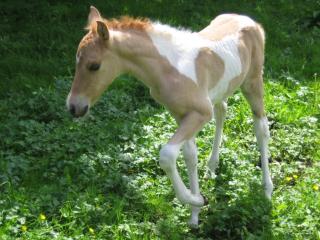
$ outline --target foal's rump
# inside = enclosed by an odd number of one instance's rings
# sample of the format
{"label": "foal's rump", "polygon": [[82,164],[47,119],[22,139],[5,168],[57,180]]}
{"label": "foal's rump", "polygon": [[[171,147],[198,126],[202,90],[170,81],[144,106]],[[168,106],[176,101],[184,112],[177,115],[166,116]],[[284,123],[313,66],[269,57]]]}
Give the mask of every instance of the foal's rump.
{"label": "foal's rump", "polygon": [[211,41],[217,46],[213,49],[222,59],[228,72],[225,72],[221,79],[217,80],[222,83],[209,90],[210,97],[214,102],[218,102],[223,99],[229,96],[246,81],[249,79],[255,79],[262,75],[264,60],[264,44],[265,40],[263,28],[260,25],[250,18],[246,16],[234,14],[223,14],[218,16],[205,28],[198,34]]}
{"label": "foal's rump", "polygon": [[[241,31],[242,29],[251,27],[254,28],[260,25],[247,16],[235,14],[221,14],[212,20],[210,24],[205,28],[198,33],[210,40],[215,41],[220,40],[229,35],[232,35]],[[262,34],[263,34],[263,30],[261,29],[262,30]]]}

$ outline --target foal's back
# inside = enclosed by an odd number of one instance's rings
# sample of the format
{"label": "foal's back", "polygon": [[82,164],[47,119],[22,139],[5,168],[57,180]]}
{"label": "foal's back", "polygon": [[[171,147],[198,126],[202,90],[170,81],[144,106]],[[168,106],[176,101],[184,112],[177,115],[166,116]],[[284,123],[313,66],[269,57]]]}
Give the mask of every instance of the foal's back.
{"label": "foal's back", "polygon": [[[227,79],[228,83],[228,89],[224,95],[223,98],[230,96],[238,87],[244,88],[252,81],[257,81],[258,78],[262,80],[262,73],[264,61],[264,32],[261,26],[250,18],[246,16],[234,14],[222,14],[217,17],[205,28],[198,33],[198,34],[207,39],[216,42],[223,41],[229,37],[236,37],[236,45],[241,62],[241,73],[233,79]],[[213,91],[211,95],[215,95]]]}

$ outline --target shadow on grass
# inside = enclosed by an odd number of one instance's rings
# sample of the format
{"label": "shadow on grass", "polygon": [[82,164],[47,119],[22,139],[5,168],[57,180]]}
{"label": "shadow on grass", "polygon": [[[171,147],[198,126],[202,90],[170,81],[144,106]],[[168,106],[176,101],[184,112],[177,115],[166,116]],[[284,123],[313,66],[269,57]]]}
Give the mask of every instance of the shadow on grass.
{"label": "shadow on grass", "polygon": [[[243,195],[239,195],[236,197],[232,197],[232,201],[230,196],[226,194],[226,191],[217,191],[216,196],[216,202],[210,205],[206,221],[203,228],[205,236],[210,238],[219,240],[234,239],[272,239],[271,218],[271,213],[272,205],[270,201],[265,198],[260,184],[251,183],[249,192]],[[221,179],[218,176],[216,186],[222,185]]]}

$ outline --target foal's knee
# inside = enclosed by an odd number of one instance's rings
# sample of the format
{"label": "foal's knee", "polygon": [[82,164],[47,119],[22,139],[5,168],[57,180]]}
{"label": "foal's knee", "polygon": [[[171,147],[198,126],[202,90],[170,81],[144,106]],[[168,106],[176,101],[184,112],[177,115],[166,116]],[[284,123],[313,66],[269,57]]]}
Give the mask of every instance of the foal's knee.
{"label": "foal's knee", "polygon": [[163,146],[160,151],[160,159],[159,163],[161,168],[165,171],[169,171],[173,168],[175,167],[177,157],[178,157],[180,147],[177,145],[169,144],[167,144]]}

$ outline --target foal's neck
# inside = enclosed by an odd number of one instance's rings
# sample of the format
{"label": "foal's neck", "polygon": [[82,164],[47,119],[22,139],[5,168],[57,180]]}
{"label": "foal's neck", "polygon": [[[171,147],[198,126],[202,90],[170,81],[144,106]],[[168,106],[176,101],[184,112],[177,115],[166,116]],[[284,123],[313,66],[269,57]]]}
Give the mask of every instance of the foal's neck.
{"label": "foal's neck", "polygon": [[154,88],[158,85],[157,82],[161,76],[159,76],[159,71],[154,70],[159,67],[159,59],[158,54],[155,50],[151,40],[146,32],[137,30],[126,30],[124,31],[113,31],[112,35],[113,37],[112,46],[111,48],[118,57],[123,67],[123,71],[132,75],[136,77],[146,85],[150,88]]}

